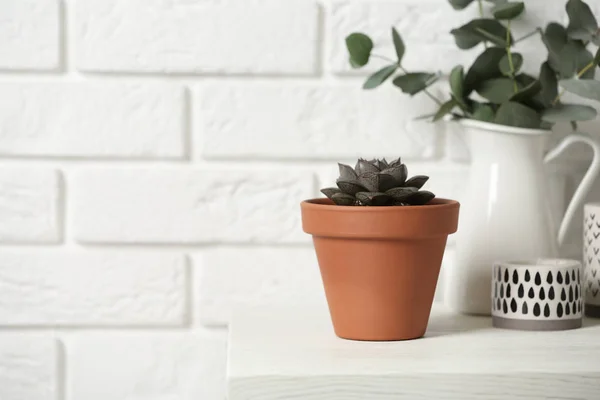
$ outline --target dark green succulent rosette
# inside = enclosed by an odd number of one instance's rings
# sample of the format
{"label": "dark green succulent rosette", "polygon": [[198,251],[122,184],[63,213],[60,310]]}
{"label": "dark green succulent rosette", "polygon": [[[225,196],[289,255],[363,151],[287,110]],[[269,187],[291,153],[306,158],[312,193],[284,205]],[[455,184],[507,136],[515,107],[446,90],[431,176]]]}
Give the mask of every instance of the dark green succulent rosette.
{"label": "dark green succulent rosette", "polygon": [[375,159],[368,161],[362,158],[357,161],[355,168],[344,164],[339,164],[340,175],[336,182],[337,188],[325,188],[320,191],[337,205],[346,206],[411,206],[424,205],[433,199],[435,195],[427,190],[420,190],[429,178],[423,175],[417,175],[408,179],[408,173],[406,165],[399,158],[388,163],[385,159]]}

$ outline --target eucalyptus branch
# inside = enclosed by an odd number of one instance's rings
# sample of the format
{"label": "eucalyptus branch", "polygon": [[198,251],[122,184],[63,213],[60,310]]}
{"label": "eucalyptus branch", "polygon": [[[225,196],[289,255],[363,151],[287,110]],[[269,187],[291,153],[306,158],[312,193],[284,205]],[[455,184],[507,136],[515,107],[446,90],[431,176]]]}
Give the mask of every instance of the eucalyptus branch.
{"label": "eucalyptus branch", "polygon": [[543,32],[542,28],[538,27],[534,30],[535,31],[530,32],[522,37],[514,41],[514,44],[518,43],[527,39],[533,36],[537,33],[538,33],[543,36]]}
{"label": "eucalyptus branch", "polygon": [[371,57],[373,57],[385,60],[386,61],[390,62],[394,64],[397,64],[397,61],[390,58],[382,55],[376,54],[372,53],[374,54],[371,54]]}
{"label": "eucalyptus branch", "polygon": [[513,61],[512,57],[510,35],[510,30],[511,22],[510,18],[507,22],[506,35],[506,49],[511,75],[511,79],[513,83],[513,88],[515,93],[519,92],[518,91],[518,87],[517,82],[515,78],[515,70]]}
{"label": "eucalyptus branch", "polygon": [[[596,64],[592,60],[591,62],[581,69],[577,74],[577,78],[581,78],[586,72],[592,68],[594,68]],[[552,106],[555,106],[566,91],[562,90],[556,97],[552,102]]]}
{"label": "eucalyptus branch", "polygon": [[[423,89],[423,91],[425,94],[439,106],[443,106],[443,102],[438,99],[432,94],[429,92],[427,88]],[[410,73],[403,67],[404,66],[399,65],[399,68],[406,74]]]}
{"label": "eucalyptus branch", "polygon": [[[478,0],[478,5],[480,18],[484,18],[483,5],[482,0]],[[487,41],[485,39],[483,42],[485,48],[487,49],[488,47]]]}

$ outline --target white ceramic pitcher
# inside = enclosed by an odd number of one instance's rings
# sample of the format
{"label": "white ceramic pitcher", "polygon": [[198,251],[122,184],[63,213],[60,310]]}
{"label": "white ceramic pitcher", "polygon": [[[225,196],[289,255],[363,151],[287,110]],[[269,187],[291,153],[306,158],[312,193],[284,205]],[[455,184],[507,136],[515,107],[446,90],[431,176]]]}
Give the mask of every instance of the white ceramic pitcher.
{"label": "white ceramic pitcher", "polygon": [[[466,196],[461,205],[462,209],[456,241],[456,258],[451,269],[445,272],[445,285],[444,302],[456,311],[468,314],[491,315],[491,275],[494,262],[501,261],[557,257],[558,247],[562,242],[576,210],[581,205],[600,171],[600,146],[595,140],[580,134],[569,135],[544,156],[545,143],[552,131],[511,127],[465,119],[458,122],[463,127],[469,142],[471,153],[471,163],[469,185]],[[551,215],[544,164],[554,159],[574,142],[582,142],[591,146],[594,152],[593,161],[567,208],[558,230]]]}

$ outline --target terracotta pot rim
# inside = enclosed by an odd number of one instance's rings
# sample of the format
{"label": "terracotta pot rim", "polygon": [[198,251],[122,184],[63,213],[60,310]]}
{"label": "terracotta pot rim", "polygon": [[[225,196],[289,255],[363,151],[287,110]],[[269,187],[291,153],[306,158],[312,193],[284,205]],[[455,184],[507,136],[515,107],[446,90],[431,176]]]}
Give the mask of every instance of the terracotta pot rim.
{"label": "terracotta pot rim", "polygon": [[355,206],[341,206],[335,205],[329,198],[315,198],[311,199],[308,199],[301,202],[302,207],[307,209],[332,211],[364,213],[375,212],[409,212],[417,210],[430,209],[437,209],[435,210],[457,208],[461,205],[458,201],[444,198],[434,198],[429,204],[414,206],[367,206],[363,207]]}
{"label": "terracotta pot rim", "polygon": [[458,201],[440,198],[433,199],[429,204],[418,206],[374,206],[370,207],[350,206],[336,206],[329,198],[316,198],[301,202],[302,224],[304,232],[317,236],[344,238],[417,239],[444,236],[456,232],[460,205]]}

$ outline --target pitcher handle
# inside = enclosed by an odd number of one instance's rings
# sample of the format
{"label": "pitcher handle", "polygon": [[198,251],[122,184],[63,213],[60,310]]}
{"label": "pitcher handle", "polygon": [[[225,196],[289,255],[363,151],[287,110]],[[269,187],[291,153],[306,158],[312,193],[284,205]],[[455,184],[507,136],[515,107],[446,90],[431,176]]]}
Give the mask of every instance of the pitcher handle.
{"label": "pitcher handle", "polygon": [[563,243],[566,233],[575,214],[576,209],[581,206],[584,201],[600,171],[600,144],[595,140],[590,137],[579,134],[571,134],[563,139],[560,143],[547,154],[544,159],[544,164],[553,160],[561,154],[571,145],[575,143],[580,142],[587,144],[593,149],[593,159],[587,171],[575,192],[567,208],[559,228],[557,240],[559,246]]}

